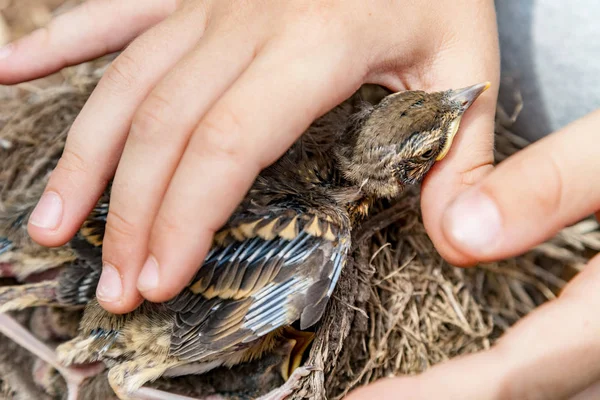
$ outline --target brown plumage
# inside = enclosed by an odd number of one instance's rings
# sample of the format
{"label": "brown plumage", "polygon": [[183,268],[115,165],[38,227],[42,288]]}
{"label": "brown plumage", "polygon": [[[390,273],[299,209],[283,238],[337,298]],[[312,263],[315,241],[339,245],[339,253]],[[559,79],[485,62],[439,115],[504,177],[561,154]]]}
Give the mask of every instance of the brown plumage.
{"label": "brown plumage", "polygon": [[[315,122],[284,156],[260,174],[250,191],[226,224],[215,236],[213,246],[195,277],[185,289],[171,301],[160,304],[146,302],[130,314],[114,315],[103,310],[93,298],[92,291],[97,283],[101,262],[101,242],[110,195],[108,190],[69,247],[77,257],[68,263],[56,282],[47,282],[44,301],[69,306],[87,304],[77,338],[60,346],[57,351],[63,364],[103,361],[110,367],[109,380],[120,397],[126,397],[146,383],[159,377],[202,372],[222,365],[229,366],[257,358],[277,345],[289,326],[295,323],[303,330],[319,322],[345,263],[352,230],[376,198],[396,196],[405,186],[419,182],[435,162],[445,156],[464,112],[488,85],[477,85],[465,89],[428,94],[418,91],[392,94],[375,106],[347,101]],[[0,289],[0,305],[9,289],[28,293],[25,287]],[[9,295],[13,307],[19,303],[19,295]],[[15,243],[9,230],[4,243]],[[41,293],[40,285],[28,289]]]}
{"label": "brown plumage", "polygon": [[[71,123],[85,102],[94,85],[89,83],[80,90],[67,87],[55,90],[50,94],[52,101],[33,101],[26,106],[16,110],[12,117],[0,130],[0,277],[14,277],[22,281],[35,274],[58,267],[75,259],[74,253],[66,246],[51,249],[42,247],[29,239],[26,229],[27,220],[45,186],[48,177],[58,161]],[[57,131],[56,127],[62,128]]]}

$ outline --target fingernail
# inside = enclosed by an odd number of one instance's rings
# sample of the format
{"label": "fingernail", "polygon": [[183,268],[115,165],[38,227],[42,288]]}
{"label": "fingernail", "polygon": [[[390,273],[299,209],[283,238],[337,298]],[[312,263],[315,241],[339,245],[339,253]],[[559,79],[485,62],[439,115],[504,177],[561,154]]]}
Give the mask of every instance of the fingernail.
{"label": "fingernail", "polygon": [[8,44],[1,47],[0,48],[0,59],[4,59],[10,56],[14,49],[14,45],[11,43]]}
{"label": "fingernail", "polygon": [[101,277],[97,288],[96,295],[99,300],[106,302],[116,302],[120,300],[123,290],[121,277],[119,271],[113,266],[105,262],[103,265]]}
{"label": "fingernail", "polygon": [[501,215],[494,201],[488,196],[477,190],[473,190],[460,196],[450,207],[445,216],[444,226],[447,236],[462,250],[474,255],[480,255],[491,253],[497,244],[501,232],[502,226]]}
{"label": "fingernail", "polygon": [[59,227],[62,217],[62,200],[58,194],[50,191],[43,194],[31,215],[29,221],[33,225],[41,228],[53,230]]}
{"label": "fingernail", "polygon": [[158,264],[155,258],[151,254],[146,261],[143,267],[137,282],[137,286],[138,290],[142,291],[146,291],[154,289],[158,286],[159,276],[159,269]]}

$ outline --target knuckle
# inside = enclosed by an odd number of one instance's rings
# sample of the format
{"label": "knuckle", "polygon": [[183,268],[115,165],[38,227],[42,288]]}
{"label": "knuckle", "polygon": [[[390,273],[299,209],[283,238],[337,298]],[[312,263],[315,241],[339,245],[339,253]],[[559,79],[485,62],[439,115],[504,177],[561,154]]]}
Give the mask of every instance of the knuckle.
{"label": "knuckle", "polygon": [[108,87],[109,89],[118,93],[128,92],[132,90],[136,87],[141,72],[137,61],[130,55],[128,51],[125,51],[116,58],[113,63],[109,66],[100,82],[104,87]]}
{"label": "knuckle", "polygon": [[[31,36],[35,36],[35,39],[41,43],[43,43],[45,47],[52,47],[52,42],[54,39],[56,30],[61,25],[59,25],[61,21],[56,19],[52,19],[46,26],[42,26],[38,28],[33,32],[32,31]],[[16,44],[20,44],[20,41],[17,41]]]}
{"label": "knuckle", "polygon": [[170,14],[179,8],[184,2],[184,0],[167,0],[163,2],[163,5],[165,13],[166,14]]}
{"label": "knuckle", "polygon": [[62,155],[57,164],[55,171],[65,172],[69,174],[84,174],[89,171],[88,164],[84,158],[75,151],[69,147],[65,147]]}
{"label": "knuckle", "polygon": [[248,24],[245,19],[255,11],[257,3],[263,3],[260,1],[255,2],[225,1],[213,0],[210,2],[205,2],[208,4],[208,11],[213,20],[226,25],[230,28],[236,25],[242,26]]}
{"label": "knuckle", "polygon": [[[526,399],[526,392],[522,376],[522,370],[517,372],[514,368],[498,370],[496,379],[497,385],[492,389],[491,393],[493,393],[492,398],[500,400],[509,400]],[[491,350],[492,354],[498,359],[509,360],[513,358],[515,350],[512,342],[502,337]]]}
{"label": "knuckle", "polygon": [[[499,174],[496,179],[487,182],[484,186],[484,190],[490,193],[493,198],[505,199],[512,208],[520,213],[527,209],[536,215],[551,218],[560,215],[563,205],[564,179],[558,163],[550,154],[536,154],[532,153],[515,156],[508,164],[508,161],[504,170],[502,162],[498,168]],[[510,195],[510,191],[514,190],[516,184],[523,196],[517,198]]]}
{"label": "knuckle", "polygon": [[295,2],[290,4],[291,8],[291,12],[290,16],[297,16],[301,17],[300,19],[304,20],[312,18],[323,21],[327,19],[328,21],[330,15],[338,10],[335,3],[327,0],[318,0],[310,2]]}
{"label": "knuckle", "polygon": [[334,2],[326,0],[319,0],[311,2],[296,2],[290,3],[289,13],[287,15],[290,22],[284,25],[292,29],[296,28],[304,30],[303,36],[312,35],[313,40],[320,40],[323,33],[331,35],[344,34],[353,26],[348,19],[348,13],[344,7],[340,7]]}
{"label": "knuckle", "polygon": [[111,206],[109,210],[107,217],[107,221],[105,233],[105,238],[110,241],[111,240],[117,242],[124,240],[128,240],[136,236],[135,224],[134,224],[126,218],[114,211]]}
{"label": "knuckle", "polygon": [[230,159],[237,162],[244,158],[243,149],[244,139],[242,133],[242,126],[238,117],[232,111],[224,111],[217,114],[207,116],[201,123],[198,128],[199,134],[199,140],[192,141],[189,148],[195,153],[201,155],[210,155],[214,157]]}
{"label": "knuckle", "polygon": [[167,99],[157,94],[151,93],[136,113],[133,118],[131,126],[131,135],[137,138],[145,139],[149,136],[152,137],[152,133],[164,134],[174,117],[172,104]]}
{"label": "knuckle", "polygon": [[[89,0],[84,2],[78,6],[77,11],[78,11],[87,18],[86,21],[93,21],[98,13],[106,4],[106,2],[102,0]],[[69,18],[68,14],[62,14],[57,17],[56,20],[60,20],[63,18],[67,19]]]}
{"label": "knuckle", "polygon": [[[553,399],[557,398],[555,394],[560,392],[560,382],[553,383],[540,379],[536,379],[536,377],[524,372],[522,368],[511,368],[505,371],[495,379],[497,383],[492,398],[500,400],[534,400]],[[515,350],[511,348],[512,346],[500,340],[496,345],[494,349],[498,359],[515,359]]]}
{"label": "knuckle", "polygon": [[490,156],[482,159],[480,162],[473,158],[474,163],[467,168],[460,172],[460,184],[466,187],[469,187],[473,186],[481,180],[489,171],[493,169],[493,158],[490,153]]}
{"label": "knuckle", "polygon": [[181,235],[185,235],[184,225],[175,217],[167,213],[161,212],[157,215],[153,230],[152,238],[160,237],[180,237]]}
{"label": "knuckle", "polygon": [[525,175],[524,180],[528,185],[532,203],[536,206],[541,214],[549,216],[558,215],[562,209],[564,188],[564,182],[561,170],[555,158],[550,154],[546,154],[542,157],[538,157],[537,162],[528,162],[528,166],[522,169]]}

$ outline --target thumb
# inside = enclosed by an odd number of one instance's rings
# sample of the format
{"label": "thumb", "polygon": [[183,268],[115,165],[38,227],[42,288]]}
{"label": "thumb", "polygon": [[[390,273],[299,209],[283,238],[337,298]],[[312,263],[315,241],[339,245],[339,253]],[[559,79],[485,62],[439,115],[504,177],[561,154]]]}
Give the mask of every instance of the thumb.
{"label": "thumb", "polygon": [[443,234],[456,250],[467,257],[483,261],[513,256],[519,254],[553,236],[562,228],[600,209],[600,187],[595,180],[599,174],[597,128],[600,123],[600,111],[597,111],[554,134],[530,146],[504,162],[477,185],[461,195],[447,210],[442,220]]}
{"label": "thumb", "polygon": [[440,51],[426,73],[427,82],[435,82],[435,87],[430,89],[443,90],[465,86],[490,80],[493,86],[480,96],[464,115],[460,128],[448,156],[434,166],[423,183],[421,201],[424,225],[438,252],[449,262],[458,266],[475,262],[469,255],[457,250],[444,233],[442,227],[442,218],[451,202],[461,193],[469,188],[493,170],[494,119],[499,81],[499,59],[498,40],[493,3],[490,7],[482,10],[467,26],[463,27],[459,38],[446,45],[447,49]]}

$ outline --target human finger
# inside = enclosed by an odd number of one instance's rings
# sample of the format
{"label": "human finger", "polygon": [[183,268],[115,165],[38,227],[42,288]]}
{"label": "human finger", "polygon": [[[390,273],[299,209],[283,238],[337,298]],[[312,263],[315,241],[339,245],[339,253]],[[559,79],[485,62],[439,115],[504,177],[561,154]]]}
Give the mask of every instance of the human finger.
{"label": "human finger", "polygon": [[[592,385],[600,379],[600,365],[597,361],[600,356],[600,321],[596,311],[600,303],[600,292],[596,289],[600,283],[600,257],[596,256],[586,267],[565,289],[559,298],[541,307],[511,328],[500,341],[488,351],[456,359],[437,366],[416,377],[388,379],[357,391],[347,398],[353,400],[377,398],[383,400],[397,398],[398,392],[412,399],[429,399],[436,398],[468,400],[481,400],[541,398],[548,400],[571,398],[579,393],[596,390]],[[478,377],[473,380],[474,371]]]}
{"label": "human finger", "polygon": [[[109,213],[103,245],[103,258],[105,262],[115,268],[128,289],[123,291],[124,296],[137,297],[136,281],[147,254],[150,231],[166,190],[195,127],[205,112],[227,89],[252,61],[257,43],[248,39],[239,30],[235,35],[216,30],[206,34],[197,47],[182,59],[151,92],[136,111],[128,138],[113,183]],[[102,305],[115,312],[127,312],[136,302],[122,297],[120,302],[102,300]]]}
{"label": "human finger", "polygon": [[599,110],[528,147],[499,165],[496,170],[459,198],[448,209],[443,220],[444,233],[457,251],[477,260],[490,260],[508,257],[521,253],[553,236],[562,228],[600,209],[600,186],[594,182],[600,171],[600,166],[597,161],[598,145],[596,132],[600,119]]}
{"label": "human finger", "polygon": [[145,30],[164,19],[175,10],[176,2],[172,1],[158,0],[130,1],[112,0],[92,1],[85,2],[79,6],[55,18],[46,26],[0,49],[0,84],[12,84],[38,78],[57,71],[64,67],[74,65],[121,49]]}
{"label": "human finger", "polygon": [[211,242],[212,235],[226,220],[242,198],[260,170],[278,158],[314,119],[350,95],[360,84],[363,72],[346,61],[350,50],[346,44],[330,41],[333,47],[309,48],[297,43],[286,43],[285,48],[265,49],[242,76],[200,122],[173,177],[152,230],[148,259],[138,282],[145,298],[154,301],[163,301],[178,293],[198,268]]}
{"label": "human finger", "polygon": [[[108,69],[71,128],[62,156],[51,176],[45,191],[29,221],[28,230],[33,239],[44,245],[53,246],[62,244],[69,240],[87,216],[114,173],[136,108],[155,84],[197,41],[202,34],[202,13],[200,9],[196,19],[187,18],[186,12],[191,10],[181,9],[166,20],[151,29],[135,40],[129,48],[119,56]],[[98,292],[100,297],[113,297],[115,291],[123,294],[124,287],[118,287],[119,278],[117,269],[107,266],[112,275],[111,282],[101,282]],[[135,297],[124,295],[128,299]]]}
{"label": "human finger", "polygon": [[[480,180],[492,170],[493,157],[494,121],[499,80],[499,52],[495,12],[493,2],[485,2],[472,11],[471,19],[460,19],[460,27],[445,27],[456,34],[444,36],[441,45],[430,64],[424,63],[420,70],[427,89],[443,90],[465,86],[476,83],[490,81],[492,86],[479,97],[462,118],[460,129],[446,158],[436,164],[428,174],[422,185],[421,203],[425,228],[439,253],[447,260],[456,265],[466,265],[476,261],[467,255],[456,250],[444,234],[442,226],[442,217],[453,199]],[[455,23],[452,18],[448,23]]]}

